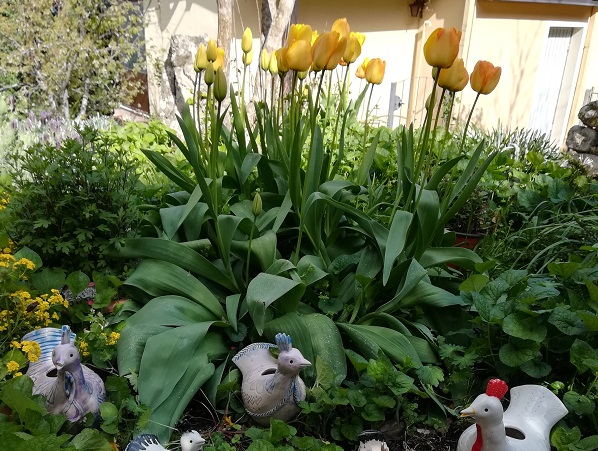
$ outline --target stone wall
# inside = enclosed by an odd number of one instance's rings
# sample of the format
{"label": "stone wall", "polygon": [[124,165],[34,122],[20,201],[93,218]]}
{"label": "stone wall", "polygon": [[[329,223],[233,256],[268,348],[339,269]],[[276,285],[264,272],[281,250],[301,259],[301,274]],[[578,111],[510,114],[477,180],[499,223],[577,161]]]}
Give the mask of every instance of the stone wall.
{"label": "stone wall", "polygon": [[566,140],[566,145],[570,154],[584,163],[588,168],[592,175],[598,175],[598,101],[593,101],[581,108],[579,112],[578,116],[583,125],[574,125],[569,131]]}

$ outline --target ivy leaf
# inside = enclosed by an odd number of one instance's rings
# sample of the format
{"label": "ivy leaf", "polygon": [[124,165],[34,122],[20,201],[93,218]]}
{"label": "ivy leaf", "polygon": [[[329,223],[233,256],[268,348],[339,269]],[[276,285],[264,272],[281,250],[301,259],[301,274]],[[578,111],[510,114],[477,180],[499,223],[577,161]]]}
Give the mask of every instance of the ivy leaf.
{"label": "ivy leaf", "polygon": [[548,322],[552,324],[563,333],[567,335],[579,335],[585,332],[585,327],[581,319],[573,312],[563,307],[558,306],[554,309],[548,320]]}
{"label": "ivy leaf", "polygon": [[486,285],[489,281],[489,279],[486,275],[480,274],[474,274],[467,279],[459,286],[459,290],[467,292],[480,292]]}
{"label": "ivy leaf", "polygon": [[440,382],[444,380],[444,375],[442,369],[438,367],[434,366],[423,366],[415,370],[420,381],[424,384],[430,385],[436,387],[438,386]]}
{"label": "ivy leaf", "polygon": [[273,444],[266,440],[261,439],[254,441],[248,446],[247,451],[275,451],[276,449]]}
{"label": "ivy leaf", "polygon": [[511,367],[519,367],[524,363],[533,359],[539,355],[540,343],[527,340],[512,340],[511,342],[502,346],[499,351],[499,357],[502,363]]}
{"label": "ivy leaf", "polygon": [[543,324],[538,324],[538,320],[536,318],[520,313],[515,313],[504,318],[503,325],[503,331],[507,334],[514,337],[538,342],[542,342],[545,338],[547,333],[547,329]]}

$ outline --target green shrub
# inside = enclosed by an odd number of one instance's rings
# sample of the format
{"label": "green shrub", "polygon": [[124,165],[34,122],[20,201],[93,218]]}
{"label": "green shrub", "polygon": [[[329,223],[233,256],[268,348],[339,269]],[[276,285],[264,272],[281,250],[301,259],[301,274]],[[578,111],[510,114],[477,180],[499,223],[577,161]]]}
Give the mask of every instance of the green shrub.
{"label": "green shrub", "polygon": [[141,216],[136,204],[145,197],[143,185],[139,183],[135,164],[126,153],[112,151],[110,141],[91,128],[80,130],[78,138],[67,138],[58,146],[51,143],[37,143],[23,151],[8,155],[9,173],[12,180],[6,189],[10,202],[4,213],[5,226],[10,237],[20,246],[28,246],[37,252],[48,267],[61,267],[67,271],[80,270],[89,273],[95,269],[110,269],[121,272],[127,263],[120,261],[112,263],[104,255],[105,250],[119,243],[125,236],[135,236]]}

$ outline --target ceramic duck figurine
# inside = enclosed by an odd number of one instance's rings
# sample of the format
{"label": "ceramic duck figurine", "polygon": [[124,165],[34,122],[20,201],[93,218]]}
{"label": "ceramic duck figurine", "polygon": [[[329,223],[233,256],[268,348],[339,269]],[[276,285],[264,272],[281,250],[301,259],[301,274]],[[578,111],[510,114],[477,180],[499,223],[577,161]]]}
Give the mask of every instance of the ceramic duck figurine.
{"label": "ceramic duck figurine", "polygon": [[547,451],[551,450],[549,435],[553,426],[569,412],[556,395],[546,388],[538,385],[526,385],[514,387],[511,391],[511,399],[508,409],[504,412],[500,401],[508,390],[506,383],[498,379],[493,379],[488,382],[486,393],[479,395],[469,407],[461,412],[461,416],[469,416],[475,419],[476,423],[464,431],[459,440],[457,451]]}
{"label": "ceramic duck figurine", "polygon": [[37,341],[40,345],[42,351],[38,362],[31,363],[26,374],[34,381],[33,394],[43,394],[46,398],[46,409],[53,414],[65,414],[70,422],[76,422],[90,412],[97,416],[99,414],[100,404],[105,400],[105,390],[103,382],[99,376],[80,362],[80,355],[76,347],[70,342],[75,339],[68,326],[62,326],[62,330],[51,328],[40,329],[25,335],[24,340]]}
{"label": "ceramic duck figurine", "polygon": [[[246,411],[258,424],[268,425],[271,417],[287,421],[296,417],[300,410],[297,403],[305,399],[306,393],[305,385],[299,376],[300,370],[312,364],[305,359],[299,350],[292,347],[291,337],[283,333],[278,333],[275,338],[276,346],[269,343],[255,343],[248,346],[243,349],[233,357],[233,361],[241,371],[243,378],[241,389],[242,397]],[[270,354],[269,349],[278,346],[279,354],[277,359]]]}
{"label": "ceramic duck figurine", "polygon": [[[125,449],[125,451],[167,451],[159,442],[156,435],[144,434],[137,437],[129,443]],[[181,451],[198,451],[202,450],[205,443],[205,440],[197,431],[193,430],[182,434],[180,439]]]}
{"label": "ceramic duck figurine", "polygon": [[359,446],[357,451],[389,451],[389,448],[385,440],[384,435],[382,432],[375,430],[366,430],[359,434],[358,438],[359,440]]}

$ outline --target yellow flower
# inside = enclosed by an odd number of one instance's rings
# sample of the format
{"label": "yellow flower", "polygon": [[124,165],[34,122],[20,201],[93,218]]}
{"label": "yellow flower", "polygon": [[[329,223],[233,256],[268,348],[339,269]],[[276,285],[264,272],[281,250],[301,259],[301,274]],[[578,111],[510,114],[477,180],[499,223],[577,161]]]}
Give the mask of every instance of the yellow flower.
{"label": "yellow flower", "polygon": [[118,341],[120,337],[120,333],[116,332],[111,332],[109,336],[104,340],[106,340],[106,344],[110,346],[113,345],[115,345]]}
{"label": "yellow flower", "polygon": [[441,87],[453,92],[458,92],[463,90],[467,84],[469,77],[462,58],[457,58],[451,67],[447,69],[441,69],[438,78],[438,85]]}
{"label": "yellow flower", "polygon": [[215,74],[214,87],[214,97],[218,102],[222,102],[226,98],[227,92],[227,81],[222,67],[219,67]]}
{"label": "yellow flower", "polygon": [[279,74],[283,74],[284,75],[289,69],[287,57],[288,49],[285,47],[278,49],[275,53],[277,64]]}
{"label": "yellow flower", "polygon": [[365,73],[368,63],[369,65],[370,60],[371,59],[366,57],[356,71],[356,76],[359,78],[364,79],[365,77]]}
{"label": "yellow flower", "polygon": [[18,372],[14,374],[13,373],[13,378],[16,378],[22,376],[22,372]]}
{"label": "yellow flower", "polygon": [[218,56],[217,51],[217,45],[215,40],[211,38],[208,42],[206,51],[206,55],[209,62],[215,62]]}
{"label": "yellow flower", "polygon": [[25,269],[31,270],[35,269],[35,264],[30,260],[26,258],[21,258],[13,264],[13,269],[14,267],[23,266],[27,268]]}
{"label": "yellow flower", "polygon": [[247,66],[251,64],[253,59],[253,50],[251,50],[247,53],[243,53],[242,57],[242,61],[245,66]]}
{"label": "yellow flower", "polygon": [[12,347],[19,349],[21,348],[22,344],[16,341],[12,341],[11,344]]}
{"label": "yellow flower", "polygon": [[379,58],[373,58],[368,64],[365,72],[365,76],[366,80],[370,83],[377,84],[381,84],[385,73],[386,61],[384,61]]}
{"label": "yellow flower", "polygon": [[272,52],[270,56],[270,60],[269,62],[268,69],[271,75],[275,75],[278,74],[278,66],[277,61],[276,52]]}
{"label": "yellow flower", "polygon": [[333,24],[331,28],[331,31],[335,31],[335,32],[339,33],[340,37],[343,38],[348,38],[350,34],[350,26],[346,18],[338,18]]}
{"label": "yellow flower", "polygon": [[206,69],[208,61],[207,59],[207,55],[206,48],[204,44],[200,44],[197,51],[194,63],[194,68],[195,72],[200,72]]}
{"label": "yellow flower", "polygon": [[245,54],[249,53],[252,49],[252,43],[253,37],[250,28],[246,28],[242,36],[242,40],[241,45],[242,50]]}
{"label": "yellow flower", "polygon": [[358,57],[359,57],[361,53],[362,47],[357,36],[355,36],[352,32],[348,39],[345,51],[342,58],[344,63],[349,64],[355,62]]}
{"label": "yellow flower", "polygon": [[338,32],[334,31],[322,33],[316,40],[312,48],[313,64],[313,70],[317,71],[324,70],[331,70],[336,68],[344,54],[347,43],[347,38],[342,38]]}
{"label": "yellow flower", "polygon": [[37,342],[33,341],[23,341],[21,348],[23,352],[27,354],[27,357],[30,362],[36,362],[39,358],[41,354],[40,346]]}
{"label": "yellow flower", "polygon": [[424,55],[427,62],[430,66],[442,68],[449,68],[453,63],[458,54],[461,35],[462,33],[454,28],[447,29],[443,28],[439,28],[434,30],[427,40],[424,46]]}
{"label": "yellow flower", "polygon": [[286,46],[289,49],[293,43],[301,40],[307,42],[311,47],[313,34],[311,26],[303,24],[293,24],[290,28]]}
{"label": "yellow flower", "polygon": [[9,373],[12,373],[17,371],[18,369],[19,371],[20,366],[16,361],[10,360],[6,365]]}
{"label": "yellow flower", "polygon": [[310,67],[312,63],[311,45],[306,40],[296,40],[290,47],[287,52],[287,63],[290,69],[300,72],[307,71]]}
{"label": "yellow flower", "polygon": [[501,73],[501,67],[495,67],[492,63],[485,61],[478,61],[475,66],[470,77],[470,85],[474,91],[484,95],[491,93],[496,87],[500,79]]}
{"label": "yellow flower", "polygon": [[217,55],[216,59],[213,63],[214,71],[218,71],[219,68],[221,68],[224,62],[224,49],[219,47],[218,47],[216,51]]}
{"label": "yellow flower", "polygon": [[86,356],[87,356],[90,354],[88,350],[88,343],[84,341],[80,341],[79,344],[79,349],[81,353],[81,355]]}
{"label": "yellow flower", "polygon": [[260,58],[260,67],[263,71],[267,71],[269,66],[270,58],[270,56],[268,52],[264,49],[263,48]]}

